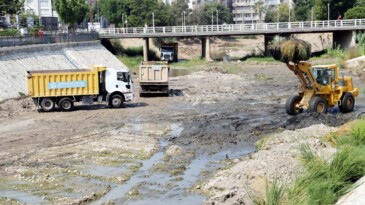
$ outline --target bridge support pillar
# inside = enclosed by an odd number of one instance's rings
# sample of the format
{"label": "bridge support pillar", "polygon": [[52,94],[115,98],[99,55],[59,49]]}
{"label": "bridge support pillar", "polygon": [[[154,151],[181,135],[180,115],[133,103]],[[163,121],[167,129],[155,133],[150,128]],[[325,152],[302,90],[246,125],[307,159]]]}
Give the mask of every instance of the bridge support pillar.
{"label": "bridge support pillar", "polygon": [[333,33],[333,48],[337,48],[339,46],[343,49],[347,49],[356,45],[356,40],[355,42],[356,36],[356,32],[352,31],[336,31],[334,32]]}
{"label": "bridge support pillar", "polygon": [[206,61],[212,61],[210,54],[210,37],[208,36],[206,37],[202,37],[201,39],[202,45],[201,49],[202,53],[201,57],[206,59]]}
{"label": "bridge support pillar", "polygon": [[143,57],[144,61],[148,61],[149,60],[148,56],[149,50],[149,38],[143,38],[144,42],[143,47]]}

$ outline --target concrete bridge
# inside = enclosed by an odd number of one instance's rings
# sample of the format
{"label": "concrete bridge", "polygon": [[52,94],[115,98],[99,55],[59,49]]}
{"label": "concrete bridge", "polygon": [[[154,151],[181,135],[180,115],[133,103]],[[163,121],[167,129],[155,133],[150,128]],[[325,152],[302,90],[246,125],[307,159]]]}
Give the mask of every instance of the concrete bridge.
{"label": "concrete bridge", "polygon": [[139,27],[117,28],[108,28],[99,30],[99,37],[111,39],[116,38],[144,38],[144,60],[148,60],[149,38],[189,37],[200,37],[202,41],[202,57],[204,57],[208,60],[210,60],[210,36],[226,36],[249,35],[265,35],[265,50],[266,50],[269,42],[277,35],[287,36],[292,34],[307,33],[323,33],[332,32],[334,46],[340,45],[345,48],[355,45],[355,38],[354,31],[365,30],[365,19],[352,19],[350,20],[335,20],[317,21],[295,22],[264,23],[250,24],[234,24],[212,25],[182,26],[156,27]]}

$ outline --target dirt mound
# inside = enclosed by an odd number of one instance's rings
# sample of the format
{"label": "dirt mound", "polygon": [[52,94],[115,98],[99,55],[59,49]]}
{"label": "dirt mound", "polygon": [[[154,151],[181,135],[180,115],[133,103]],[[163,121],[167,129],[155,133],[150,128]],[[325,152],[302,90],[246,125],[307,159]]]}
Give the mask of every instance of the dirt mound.
{"label": "dirt mound", "polygon": [[293,130],[302,128],[321,123],[329,126],[336,127],[344,124],[353,119],[354,119],[354,116],[350,114],[330,114],[310,113],[303,113],[303,114],[292,117],[284,122],[281,126],[281,127],[289,130]]}
{"label": "dirt mound", "polygon": [[304,60],[308,60],[310,58],[311,54],[311,45],[305,41],[297,39],[292,39],[290,40],[276,43],[269,47],[269,49],[274,59],[277,60],[284,62],[284,63],[291,62],[297,63]]}
{"label": "dirt mound", "polygon": [[23,97],[21,98],[13,99],[2,101],[0,103],[0,118],[2,118],[14,116],[18,115],[21,113],[25,112],[29,112],[37,110],[37,108],[33,102],[31,98],[27,98]]}
{"label": "dirt mound", "polygon": [[292,131],[287,130],[263,139],[259,151],[242,159],[233,160],[234,166],[226,170],[221,171],[209,181],[202,186],[203,190],[210,193],[211,197],[205,204],[213,205],[214,204],[253,204],[253,198],[258,197],[260,198],[265,196],[265,190],[266,180],[271,181],[275,178],[279,178],[282,184],[290,184],[293,180],[303,169],[299,161],[300,153],[299,149],[301,144],[308,144],[312,151],[328,159],[335,152],[334,148],[322,141],[321,137],[331,132],[335,132],[337,128],[330,127],[320,124],[309,127]]}

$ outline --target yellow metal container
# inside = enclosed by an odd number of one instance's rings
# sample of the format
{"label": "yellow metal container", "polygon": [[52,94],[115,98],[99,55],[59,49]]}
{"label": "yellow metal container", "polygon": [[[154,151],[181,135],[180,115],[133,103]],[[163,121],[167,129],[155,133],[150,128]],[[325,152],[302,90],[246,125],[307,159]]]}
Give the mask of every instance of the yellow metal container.
{"label": "yellow metal container", "polygon": [[28,74],[27,79],[28,94],[32,97],[48,97],[69,96],[92,95],[99,94],[99,72],[107,70],[105,66],[94,66],[90,69],[61,70],[53,70],[31,71],[27,71]]}

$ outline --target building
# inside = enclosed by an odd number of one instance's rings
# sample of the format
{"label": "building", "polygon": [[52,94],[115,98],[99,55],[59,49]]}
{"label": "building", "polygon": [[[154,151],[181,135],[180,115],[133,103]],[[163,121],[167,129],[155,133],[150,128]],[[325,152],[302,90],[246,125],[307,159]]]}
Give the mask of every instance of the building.
{"label": "building", "polygon": [[202,5],[206,3],[219,3],[223,4],[232,10],[232,1],[234,0],[191,0],[192,7],[191,7],[192,9]]}
{"label": "building", "polygon": [[51,0],[25,0],[24,5],[24,11],[29,14],[33,14],[38,16],[41,17],[57,17],[57,13],[53,10],[53,6],[52,5],[53,1]]}
{"label": "building", "polygon": [[[261,21],[265,18],[265,13],[261,13],[261,20],[259,13],[255,13],[255,4],[260,1],[260,0],[233,0],[232,5],[232,7],[233,19],[236,24],[249,23],[257,23]],[[288,0],[261,0],[263,2],[263,7],[268,8],[276,7],[282,3],[287,3],[290,1]]]}

